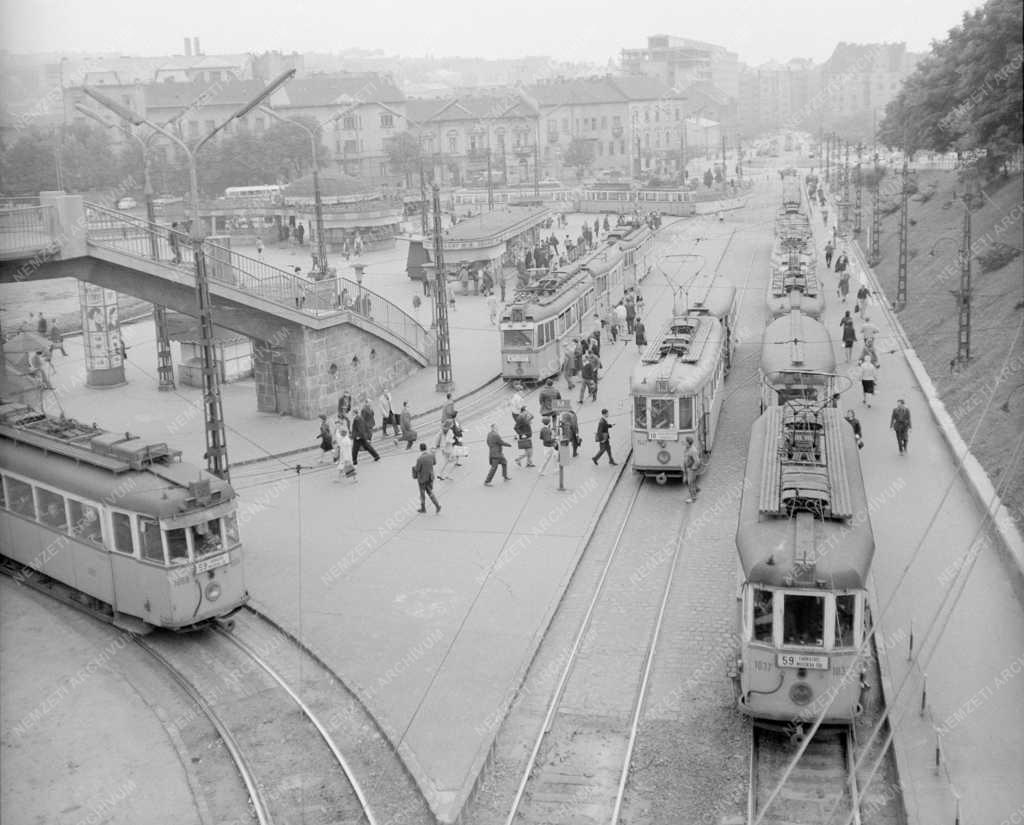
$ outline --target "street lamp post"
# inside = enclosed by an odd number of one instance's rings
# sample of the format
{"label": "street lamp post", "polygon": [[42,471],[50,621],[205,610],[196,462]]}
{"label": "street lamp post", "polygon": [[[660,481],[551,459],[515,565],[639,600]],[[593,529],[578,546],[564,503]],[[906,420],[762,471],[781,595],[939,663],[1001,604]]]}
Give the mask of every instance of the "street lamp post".
{"label": "street lamp post", "polygon": [[318,169],[318,157],[316,132],[300,121],[282,116],[271,108],[264,106],[260,106],[261,111],[280,122],[292,125],[306,133],[310,140],[312,169],[314,192],[314,202],[317,244],[317,253],[313,268],[314,272],[319,272],[322,277],[326,277],[328,269],[327,264],[327,251],[324,226],[322,197]]}
{"label": "street lamp post", "polygon": [[444,246],[440,200],[440,187],[435,182],[432,186],[432,196],[434,232],[433,242],[434,248],[435,281],[434,296],[434,314],[437,351],[437,384],[436,388],[438,392],[447,392],[452,390],[454,386],[452,367],[452,357],[448,316],[446,272],[444,261]]}
{"label": "street lamp post", "polygon": [[213,318],[204,251],[204,234],[200,219],[197,162],[198,152],[229,123],[244,116],[295,75],[296,69],[291,69],[278,76],[252,100],[244,105],[191,148],[169,130],[152,122],[125,106],[88,87],[83,87],[83,91],[94,100],[133,125],[145,125],[165,136],[183,150],[188,160],[191,203],[191,220],[190,233],[195,271],[201,342],[207,467],[210,473],[229,481],[229,466],[215,346]]}
{"label": "street lamp post", "polygon": [[[161,304],[153,303],[155,329],[157,342],[157,360],[158,390],[169,391],[175,388],[172,359],[167,324],[166,307]],[[148,153],[150,141],[157,133],[151,133],[150,137],[144,140],[129,128],[125,127],[121,130],[139,144],[142,155],[144,182],[144,195],[147,218],[149,225],[150,254],[154,261],[159,260],[159,239],[155,231],[156,223],[150,162]],[[120,128],[122,127],[81,104],[76,104],[76,110],[107,128]]]}

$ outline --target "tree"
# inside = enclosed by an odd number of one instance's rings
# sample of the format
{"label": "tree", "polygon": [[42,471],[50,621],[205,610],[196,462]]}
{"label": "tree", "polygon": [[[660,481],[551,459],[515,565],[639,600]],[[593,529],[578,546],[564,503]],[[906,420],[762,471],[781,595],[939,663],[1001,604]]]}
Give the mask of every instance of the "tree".
{"label": "tree", "polygon": [[385,149],[391,169],[404,175],[406,187],[410,187],[412,174],[418,170],[422,155],[419,140],[412,134],[408,132],[401,132],[385,143]]}
{"label": "tree", "polygon": [[58,188],[57,168],[59,163],[63,188],[70,192],[92,191],[116,187],[120,184],[117,161],[105,130],[88,124],[77,123],[62,132],[58,130],[47,132],[34,128],[26,130],[4,155],[0,169],[0,181],[3,191],[13,194],[36,194],[41,191]]}
{"label": "tree", "polygon": [[573,138],[570,142],[564,156],[564,164],[573,167],[576,171],[577,180],[582,179],[584,172],[591,167],[594,161],[594,142],[580,138]]}

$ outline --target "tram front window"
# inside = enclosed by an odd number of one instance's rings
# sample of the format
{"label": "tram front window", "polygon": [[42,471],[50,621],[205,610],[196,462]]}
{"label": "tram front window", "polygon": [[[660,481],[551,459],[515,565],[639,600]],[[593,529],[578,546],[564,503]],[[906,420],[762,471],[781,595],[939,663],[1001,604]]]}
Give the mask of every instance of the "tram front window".
{"label": "tram front window", "polygon": [[196,557],[217,552],[223,550],[223,543],[221,537],[221,530],[220,519],[214,519],[188,528],[192,531],[192,539]]}
{"label": "tram front window", "polygon": [[856,607],[856,598],[854,594],[836,595],[836,615],[835,638],[835,647],[852,647],[854,643],[855,611]]}
{"label": "tram front window", "polygon": [[231,547],[237,545],[240,541],[237,516],[233,513],[224,517],[224,528],[227,546]]}
{"label": "tram front window", "polygon": [[514,330],[506,329],[502,331],[502,345],[506,348],[528,348],[533,346],[532,330]]}
{"label": "tram front window", "polygon": [[755,589],[753,601],[753,628],[754,640],[759,642],[772,643],[773,639],[773,619],[774,591]]}
{"label": "tram front window", "polygon": [[139,530],[139,541],[142,559],[164,564],[162,536],[159,524],[154,520],[140,516],[138,520]]}
{"label": "tram front window", "polygon": [[651,398],[650,405],[651,429],[675,429],[675,415],[676,399],[672,398],[663,399],[659,398]]}
{"label": "tram front window", "polygon": [[783,643],[787,645],[820,647],[824,645],[824,597],[808,595],[786,594],[784,605],[784,626]]}
{"label": "tram front window", "polygon": [[188,562],[189,558],[188,546],[188,542],[185,528],[177,528],[166,531],[169,558],[171,563],[177,563]]}

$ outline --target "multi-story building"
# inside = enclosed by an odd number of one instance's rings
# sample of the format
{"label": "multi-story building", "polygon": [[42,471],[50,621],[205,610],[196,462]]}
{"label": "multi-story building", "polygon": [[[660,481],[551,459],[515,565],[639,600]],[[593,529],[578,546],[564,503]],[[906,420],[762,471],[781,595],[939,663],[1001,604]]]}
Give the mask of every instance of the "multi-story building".
{"label": "multi-story building", "polygon": [[406,103],[406,123],[402,125],[419,140],[420,150],[432,178],[440,183],[459,185],[486,185],[489,174],[492,184],[519,185],[533,182],[537,175],[539,111],[520,91],[511,89],[506,91],[490,91],[439,99],[409,99]]}
{"label": "multi-story building", "polygon": [[820,68],[820,85],[828,115],[836,121],[858,116],[870,118],[872,114],[879,113],[897,94],[905,78],[913,71],[921,56],[907,52],[906,43],[858,44],[840,42],[836,47],[831,56]]}
{"label": "multi-story building", "polygon": [[688,38],[657,34],[648,37],[648,47],[640,49],[623,49],[621,55],[623,72],[630,74],[640,74],[657,78],[670,87],[683,90],[696,83],[705,83],[718,87],[728,99],[734,100],[738,97],[739,63],[737,54],[717,45]]}
{"label": "multi-story building", "polygon": [[551,81],[530,87],[528,92],[539,108],[541,125],[542,165],[546,175],[562,176],[573,173],[570,150],[574,140],[588,143],[592,169],[608,169],[630,174],[659,167],[675,145],[671,134],[679,134],[687,112],[684,96],[657,78],[644,76],[609,76]]}

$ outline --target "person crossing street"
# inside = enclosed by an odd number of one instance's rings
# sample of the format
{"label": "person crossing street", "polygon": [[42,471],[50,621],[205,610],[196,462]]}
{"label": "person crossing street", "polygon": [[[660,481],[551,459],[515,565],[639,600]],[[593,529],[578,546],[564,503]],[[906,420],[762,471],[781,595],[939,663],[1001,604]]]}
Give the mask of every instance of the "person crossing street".
{"label": "person crossing street", "polygon": [[612,455],[610,443],[610,430],[613,425],[608,419],[608,409],[602,409],[601,413],[601,417],[598,422],[596,434],[596,440],[600,446],[598,453],[592,457],[593,464],[598,465],[601,456],[607,454],[609,464],[615,466],[617,465]]}
{"label": "person crossing street", "polygon": [[441,507],[433,491],[435,456],[428,449],[426,444],[421,442],[419,447],[420,452],[416,462],[412,469],[413,478],[417,481],[420,501],[419,513],[426,513],[425,500],[428,496],[436,509],[436,513],[440,513]]}

